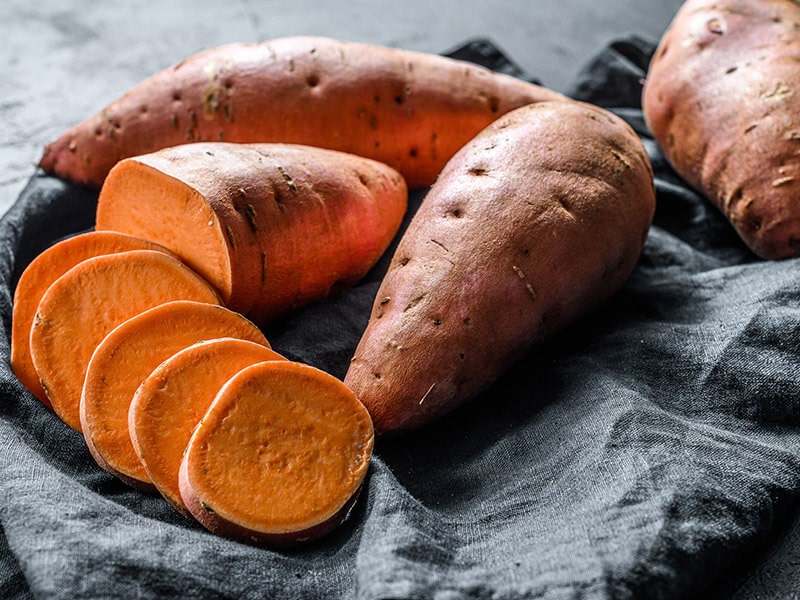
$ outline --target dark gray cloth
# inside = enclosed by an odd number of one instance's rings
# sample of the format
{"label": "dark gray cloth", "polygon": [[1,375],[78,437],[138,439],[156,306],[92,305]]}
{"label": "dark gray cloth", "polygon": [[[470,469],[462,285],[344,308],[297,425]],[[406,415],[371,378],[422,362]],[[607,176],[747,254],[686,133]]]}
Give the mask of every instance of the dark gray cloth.
{"label": "dark gray cloth", "polygon": [[[378,443],[363,494],[345,524],[325,539],[301,549],[278,552],[247,546],[214,536],[177,514],[164,500],[128,488],[94,464],[79,433],[68,428],[20,386],[8,367],[11,302],[16,279],[29,260],[55,239],[92,227],[96,194],[37,173],[0,224],[0,308],[2,315],[0,382],[0,580],[3,598],[194,598],[257,599],[310,598],[653,599],[708,597],[710,587],[726,587],[734,570],[788,521],[800,490],[800,266],[797,260],[764,263],[749,253],[714,207],[692,191],[671,171],[648,136],[639,105],[642,78],[653,46],[634,37],[615,42],[588,64],[573,88],[573,96],[611,108],[634,125],[644,140],[656,170],[658,203],[655,221],[637,268],[623,289],[603,307],[519,361],[479,399],[422,431]],[[277,351],[342,376],[364,326],[388,255],[360,285],[265,329]],[[508,66],[484,42],[469,56],[489,58],[494,68]],[[415,192],[411,212],[423,196]]]}

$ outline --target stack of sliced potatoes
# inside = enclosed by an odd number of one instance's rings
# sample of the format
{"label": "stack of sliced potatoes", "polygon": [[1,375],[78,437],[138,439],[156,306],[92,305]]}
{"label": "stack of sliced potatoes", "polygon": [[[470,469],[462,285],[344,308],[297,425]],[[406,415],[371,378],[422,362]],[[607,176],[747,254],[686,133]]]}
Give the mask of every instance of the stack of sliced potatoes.
{"label": "stack of sliced potatoes", "polygon": [[216,533],[242,541],[272,545],[292,545],[325,535],[345,519],[363,484],[373,449],[373,425],[368,411],[340,380],[314,367],[287,359],[273,350],[261,330],[246,317],[223,306],[216,289],[165,248],[147,240],[111,231],[89,231],[55,243],[32,261],[21,275],[14,297],[11,364],[20,381],[67,425],[81,432],[93,457],[101,467],[133,487],[162,495],[174,508]]}

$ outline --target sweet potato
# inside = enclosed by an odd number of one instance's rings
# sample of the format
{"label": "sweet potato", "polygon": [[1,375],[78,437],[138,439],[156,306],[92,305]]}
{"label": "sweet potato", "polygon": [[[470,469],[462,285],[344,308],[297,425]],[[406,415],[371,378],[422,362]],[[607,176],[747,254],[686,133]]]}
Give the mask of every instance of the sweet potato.
{"label": "sweet potato", "polygon": [[305,364],[289,361],[270,361],[246,367],[224,385],[192,435],[180,466],[179,483],[182,499],[196,519],[212,532],[244,541],[272,545],[292,545],[324,535],[344,519],[357,497],[368,469],[373,447],[373,430],[369,414],[348,388],[333,376]]}
{"label": "sweet potato", "polygon": [[155,250],[132,250],[85,259],[54,281],[47,290],[39,303],[31,330],[30,349],[35,370],[55,413],[70,427],[80,431],[80,398],[87,365],[96,347],[109,331],[123,321],[151,307],[171,300],[184,299],[219,304],[219,298],[212,286],[170,254]]}
{"label": "sweet potato", "polygon": [[170,504],[187,517],[192,517],[181,498],[178,481],[179,470],[183,454],[193,431],[209,407],[224,383],[242,369],[253,364],[270,360],[285,360],[281,355],[260,343],[234,338],[219,338],[198,342],[179,351],[159,365],[139,386],[134,394],[128,413],[128,428],[133,446],[152,484]]}
{"label": "sweet potato", "polygon": [[372,160],[332,150],[289,144],[238,144],[211,142],[184,145],[124,160],[113,168],[100,192],[96,218],[96,229],[121,231],[163,244],[215,286],[228,307],[261,323],[297,307],[322,298],[342,286],[349,286],[364,276],[383,253],[398,230],[407,207],[407,188],[401,176],[391,168]]}
{"label": "sweet potato", "polygon": [[50,405],[36,373],[30,355],[30,333],[38,304],[48,287],[60,276],[84,259],[100,255],[129,250],[144,249],[159,249],[167,253],[166,249],[152,242],[116,232],[98,232],[90,231],[61,240],[46,249],[31,261],[21,274],[14,292],[11,332],[10,362],[14,373],[20,381],[31,393],[48,406]]}
{"label": "sweet potato", "polygon": [[761,259],[781,259],[800,255],[800,92],[800,72],[798,68],[800,4],[785,0],[689,0],[683,4],[661,40],[648,69],[642,100],[646,122],[670,163],[682,177],[720,209],[746,245]]}
{"label": "sweet potato", "polygon": [[166,302],[144,311],[124,321],[111,330],[95,348],[87,367],[80,403],[80,415],[81,429],[91,454],[102,468],[134,487],[152,489],[153,485],[133,446],[128,424],[128,414],[136,389],[158,365],[180,350],[205,339],[231,337],[249,340],[268,348],[269,343],[259,328],[240,314],[218,305],[201,302],[183,300]]}
{"label": "sweet potato", "polygon": [[56,141],[47,145],[39,164],[47,172],[78,183],[99,187],[114,164],[124,158],[152,152],[161,148],[195,141],[266,142],[289,142],[336,149],[380,160],[400,171],[412,188],[430,185],[448,158],[462,145],[496,117],[523,104],[560,98],[559,94],[536,85],[462,61],[429,54],[318,37],[286,37],[255,44],[231,44],[198,53],[140,83],[104,109],[63,133]]}
{"label": "sweet potato", "polygon": [[371,413],[377,434],[398,433],[427,424],[480,393],[521,355],[612,296],[629,276],[640,254],[654,212],[655,194],[651,165],[638,137],[624,121],[602,109],[578,102],[552,102],[525,106],[501,117],[473,139],[452,158],[420,206],[399,244],[376,296],[372,312],[344,380]]}

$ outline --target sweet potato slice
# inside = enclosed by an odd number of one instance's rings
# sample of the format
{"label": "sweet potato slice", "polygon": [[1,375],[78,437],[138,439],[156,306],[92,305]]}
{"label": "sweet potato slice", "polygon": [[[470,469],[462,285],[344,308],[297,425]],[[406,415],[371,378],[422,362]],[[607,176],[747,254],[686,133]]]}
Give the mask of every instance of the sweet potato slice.
{"label": "sweet potato slice", "polygon": [[261,323],[299,306],[320,299],[361,279],[385,251],[398,229],[407,208],[407,188],[401,176],[391,168],[371,160],[336,151],[288,144],[251,144],[201,143],[187,144],[122,161],[110,173],[99,195],[96,229],[120,231],[162,243],[217,287],[226,306]]}
{"label": "sweet potato slice", "polygon": [[33,259],[21,274],[14,293],[11,329],[11,344],[10,359],[12,370],[19,380],[31,393],[48,406],[50,405],[33,365],[30,354],[30,334],[38,304],[48,287],[59,277],[82,260],[95,256],[130,250],[145,249],[168,251],[154,242],[121,233],[106,231],[102,232],[90,231],[67,238],[56,243],[46,249]]}
{"label": "sweet potato slice", "polygon": [[603,109],[579,102],[533,104],[505,114],[463,147],[450,161],[424,200],[400,241],[374,301],[372,313],[344,379],[370,411],[377,434],[399,433],[427,424],[477,396],[523,354],[608,299],[623,285],[637,261],[655,211],[655,192],[651,164],[637,135],[623,120]]}
{"label": "sweet potato slice", "polygon": [[373,158],[399,169],[411,187],[428,186],[447,160],[459,147],[501,114],[524,104],[564,97],[545,88],[463,61],[430,54],[318,37],[286,37],[255,44],[230,44],[200,52],[140,83],[101,111],[69,129],[46,147],[39,165],[46,171],[74,182],[100,187],[109,170],[121,159],[195,141],[221,140],[239,143],[266,142],[289,142],[331,148]]}
{"label": "sweet potato slice", "polygon": [[34,367],[55,413],[70,427],[80,431],[80,399],[87,365],[96,347],[109,331],[123,321],[147,309],[170,300],[185,299],[218,304],[220,300],[213,287],[197,274],[171,255],[155,250],[134,250],[88,258],[71,268],[48,288],[38,306],[31,331],[30,346]]}
{"label": "sweet potato slice", "polygon": [[369,414],[348,388],[333,376],[305,364],[288,361],[272,361],[246,367],[225,384],[191,437],[182,462],[179,477],[181,497],[196,519],[212,532],[245,541],[273,545],[289,545],[316,538],[330,531],[344,519],[357,497],[367,472],[373,447],[373,429]]}
{"label": "sweet potato slice", "polygon": [[88,364],[80,402],[80,416],[81,428],[89,450],[100,466],[132,486],[151,489],[152,483],[133,446],[128,425],[128,414],[133,397],[138,387],[159,364],[174,354],[190,345],[205,339],[231,337],[249,340],[268,348],[269,343],[259,328],[240,314],[218,305],[195,301],[179,300],[164,303],[144,311],[122,322],[109,332],[97,346]]}
{"label": "sweet potato slice", "polygon": [[187,517],[192,517],[181,498],[178,481],[179,469],[183,454],[194,429],[208,409],[223,384],[240,370],[255,363],[273,360],[285,360],[282,356],[262,344],[235,338],[218,338],[199,342],[179,351],[156,367],[136,390],[128,412],[128,427],[133,446],[151,482],[168,502]]}

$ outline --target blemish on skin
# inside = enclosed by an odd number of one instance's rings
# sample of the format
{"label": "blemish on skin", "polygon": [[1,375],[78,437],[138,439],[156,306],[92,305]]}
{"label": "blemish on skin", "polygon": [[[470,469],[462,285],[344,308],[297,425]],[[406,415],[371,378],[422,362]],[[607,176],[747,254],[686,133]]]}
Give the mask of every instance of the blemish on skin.
{"label": "blemish on skin", "polygon": [[[532,299],[536,300],[536,293],[534,289],[531,284],[526,282],[525,286],[528,292]],[[521,280],[525,281],[526,277],[523,271],[518,267],[512,265],[512,268]]]}
{"label": "blemish on skin", "polygon": [[625,168],[629,169],[632,167],[631,166],[627,159],[619,152],[615,150],[611,151],[613,157],[619,162],[623,164]]}
{"label": "blemish on skin", "polygon": [[434,388],[436,384],[435,382],[431,384],[431,385],[426,392],[422,397],[419,402],[420,407],[430,394]]}
{"label": "blemish on skin", "polygon": [[778,81],[772,89],[761,95],[762,100],[769,101],[778,101],[793,94],[792,90],[785,81]]}
{"label": "blemish on skin", "polygon": [[406,312],[412,309],[419,304],[425,298],[425,294],[423,294],[419,296],[410,301],[403,310],[403,312]]}
{"label": "blemish on skin", "polygon": [[[251,229],[254,233],[258,233],[258,228],[256,220],[256,212],[255,208],[251,203],[247,203],[244,208],[243,213],[248,224]],[[245,191],[240,189],[241,192]]]}
{"label": "blemish on skin", "polygon": [[282,165],[278,165],[277,168],[289,188],[293,192],[297,192],[297,187],[293,179],[288,173]]}
{"label": "blemish on skin", "polygon": [[725,33],[725,23],[721,19],[717,18],[711,18],[706,24],[706,29],[711,33],[719,35]]}
{"label": "blemish on skin", "polygon": [[430,241],[444,250],[444,251],[449,253],[449,249],[442,243],[436,240],[432,239]]}
{"label": "blemish on skin", "polygon": [[771,183],[772,187],[778,187],[794,182],[795,178],[791,176],[787,176],[776,179]]}

